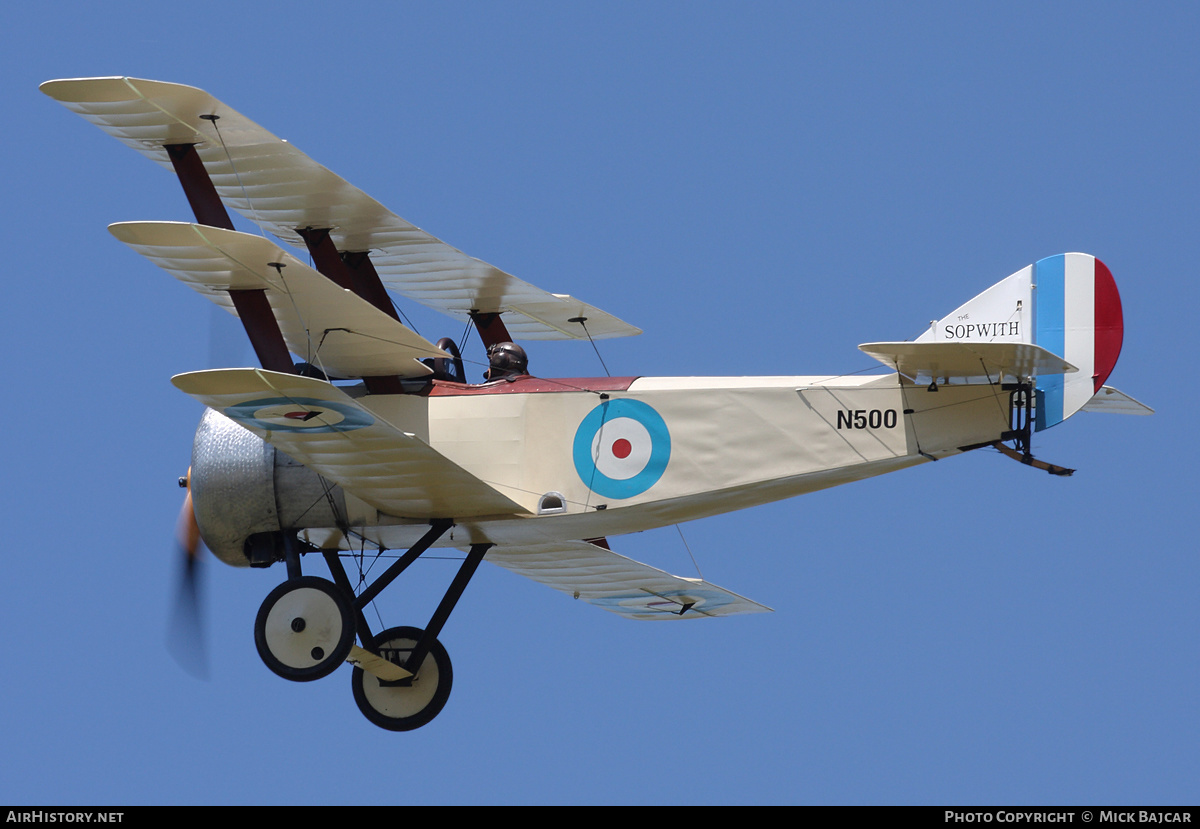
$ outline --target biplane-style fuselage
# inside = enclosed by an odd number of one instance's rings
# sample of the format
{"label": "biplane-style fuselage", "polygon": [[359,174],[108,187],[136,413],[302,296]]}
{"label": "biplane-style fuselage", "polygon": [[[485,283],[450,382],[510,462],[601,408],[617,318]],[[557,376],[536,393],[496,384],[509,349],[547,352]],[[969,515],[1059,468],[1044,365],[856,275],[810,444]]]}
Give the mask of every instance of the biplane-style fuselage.
{"label": "biplane-style fuselage", "polygon": [[[450,662],[436,638],[478,564],[487,560],[630,619],[678,619],[765,611],[769,608],[701,580],[674,576],[613,553],[607,538],[749,507],[989,446],[1059,475],[1071,472],[1033,459],[1030,436],[1084,409],[1148,413],[1138,402],[1104,385],[1120,351],[1123,327],[1115,281],[1103,263],[1087,254],[1062,254],[1026,267],[969,301],[911,342],[859,346],[893,371],[873,376],[546,379],[527,375],[515,340],[598,339],[639,334],[639,329],[568,295],[549,293],[463,253],[404,220],[296,149],[198,88],[122,77],[48,81],[42,91],[178,175],[197,222],[130,222],[109,227],[117,238],[241,320],[263,367],[190,372],[172,382],[208,407],[194,442],[185,517],[219,558],[237,566],[287,563],[288,578],[266,598],[255,625],[256,643],[268,668],[297,682],[320,678],[350,660],[355,698],[367,718],[385,728],[408,731],[432,720],[450,693]],[[426,628],[393,628],[373,636],[363,608],[432,545],[466,549],[462,567]],[[431,343],[401,323],[387,290],[473,323],[492,357],[492,381],[470,385],[453,342]],[[372,583],[351,584],[340,557],[408,549]],[[226,205],[310,256],[312,266],[267,239],[234,230]],[[301,557],[320,552],[334,580],[302,575]]]}
{"label": "biplane-style fuselage", "polygon": [[[1008,393],[978,385],[943,387],[937,397],[892,375],[862,377],[656,378],[587,381],[523,378],[454,393],[413,396],[366,396],[360,404],[382,420],[403,424],[433,448],[518,505],[523,512],[460,518],[459,525],[468,540],[506,545],[573,540],[634,532],[778,500],[956,453],[963,447],[995,441],[1010,428]],[[367,512],[363,534],[389,548],[404,548],[412,541],[386,515]],[[335,536],[319,539],[310,531],[317,546],[338,542]]]}

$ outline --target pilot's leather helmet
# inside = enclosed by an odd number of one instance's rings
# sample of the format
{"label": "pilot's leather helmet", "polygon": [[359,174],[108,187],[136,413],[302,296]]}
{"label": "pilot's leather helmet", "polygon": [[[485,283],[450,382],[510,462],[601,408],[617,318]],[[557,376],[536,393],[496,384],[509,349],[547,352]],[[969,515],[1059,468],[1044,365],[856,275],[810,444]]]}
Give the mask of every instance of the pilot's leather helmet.
{"label": "pilot's leather helmet", "polygon": [[528,358],[523,348],[513,342],[504,342],[493,345],[488,349],[489,365],[488,380],[494,380],[507,377],[527,374]]}

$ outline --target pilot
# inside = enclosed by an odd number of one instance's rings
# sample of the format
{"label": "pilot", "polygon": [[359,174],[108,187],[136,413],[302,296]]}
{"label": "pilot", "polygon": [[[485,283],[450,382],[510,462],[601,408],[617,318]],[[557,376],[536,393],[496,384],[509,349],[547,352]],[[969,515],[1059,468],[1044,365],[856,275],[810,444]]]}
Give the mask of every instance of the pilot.
{"label": "pilot", "polygon": [[484,376],[485,380],[492,381],[506,378],[510,380],[528,373],[528,358],[523,348],[513,342],[502,342],[491,346],[487,351],[489,359],[489,369]]}

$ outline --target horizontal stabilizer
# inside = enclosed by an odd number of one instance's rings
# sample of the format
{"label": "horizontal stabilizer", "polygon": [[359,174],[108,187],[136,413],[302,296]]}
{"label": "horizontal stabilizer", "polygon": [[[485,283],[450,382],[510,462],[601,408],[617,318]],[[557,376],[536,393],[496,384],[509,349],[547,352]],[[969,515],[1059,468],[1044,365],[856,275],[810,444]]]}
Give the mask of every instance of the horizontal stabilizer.
{"label": "horizontal stabilizer", "polygon": [[679,577],[620,555],[590,542],[578,541],[511,547],[494,547],[487,552],[486,560],[521,575],[626,618],[644,620],[711,617],[764,612],[772,612],[770,608],[702,580]]}
{"label": "horizontal stabilizer", "polygon": [[236,314],[228,291],[264,290],[289,350],[334,377],[353,378],[389,375],[420,377],[432,373],[419,359],[449,355],[358,295],[344,289],[263,237],[204,225],[174,222],[128,222],[111,225],[108,230],[118,239],[218,305]]}
{"label": "horizontal stabilizer", "polygon": [[862,351],[909,378],[984,379],[994,382],[1005,378],[1014,379],[1044,375],[1059,375],[1076,372],[1077,368],[1056,355],[1036,345],[1014,342],[913,342],[871,343],[858,346]]}
{"label": "horizontal stabilizer", "polygon": [[529,512],[431,447],[423,440],[384,421],[332,384],[318,379],[257,369],[226,369],[182,374],[171,378],[176,387],[231,419],[306,466],[334,482],[382,512],[405,519],[458,518]]}
{"label": "horizontal stabilizer", "polygon": [[1153,409],[1128,395],[1110,386],[1104,386],[1082,407],[1083,411],[1138,415],[1150,415],[1155,413]]}
{"label": "horizontal stabilizer", "polygon": [[384,285],[436,310],[465,319],[471,312],[502,313],[507,330],[517,339],[598,339],[641,334],[640,330],[601,310],[566,295],[549,293],[448,245],[400,217],[296,148],[200,89],[180,84],[120,77],[49,80],[39,87],[44,93],[114,137],[168,169],[174,169],[164,145],[193,144],[222,201],[269,232],[299,247],[305,247],[297,228],[327,228],[338,251],[368,252]]}

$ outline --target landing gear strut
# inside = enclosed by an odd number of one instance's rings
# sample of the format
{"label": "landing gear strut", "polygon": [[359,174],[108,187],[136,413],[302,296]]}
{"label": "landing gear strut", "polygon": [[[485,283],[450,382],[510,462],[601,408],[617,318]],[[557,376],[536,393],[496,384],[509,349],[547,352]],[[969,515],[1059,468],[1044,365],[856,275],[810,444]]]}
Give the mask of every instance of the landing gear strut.
{"label": "landing gear strut", "polygon": [[[359,708],[371,723],[392,731],[408,731],[427,724],[443,709],[451,690],[453,674],[449,656],[437,638],[491,544],[474,544],[425,629],[395,626],[373,637],[363,611],[369,603],[453,526],[449,519],[435,520],[421,539],[357,596],[336,551],[322,551],[334,581],[301,575],[299,541],[295,533],[284,534],[284,548],[289,578],[270,593],[260,609],[255,626],[255,641],[264,663],[277,675],[295,681],[311,681],[332,673],[344,660],[353,663],[352,690]],[[356,634],[363,647],[353,646]]]}
{"label": "landing gear strut", "polygon": [[[369,654],[380,657],[410,676],[392,680],[372,670],[368,661],[355,666],[351,680],[355,700],[363,714],[373,723],[388,730],[405,731],[417,728],[429,722],[439,713],[449,696],[452,680],[452,670],[448,654],[437,638],[455,606],[491,544],[475,544],[471,549],[425,629],[405,627],[388,629],[373,639],[365,649]],[[355,600],[355,608],[364,607],[385,584],[395,578],[449,527],[449,522],[437,522],[421,540]],[[325,555],[336,578],[346,579],[340,560],[333,554]]]}

